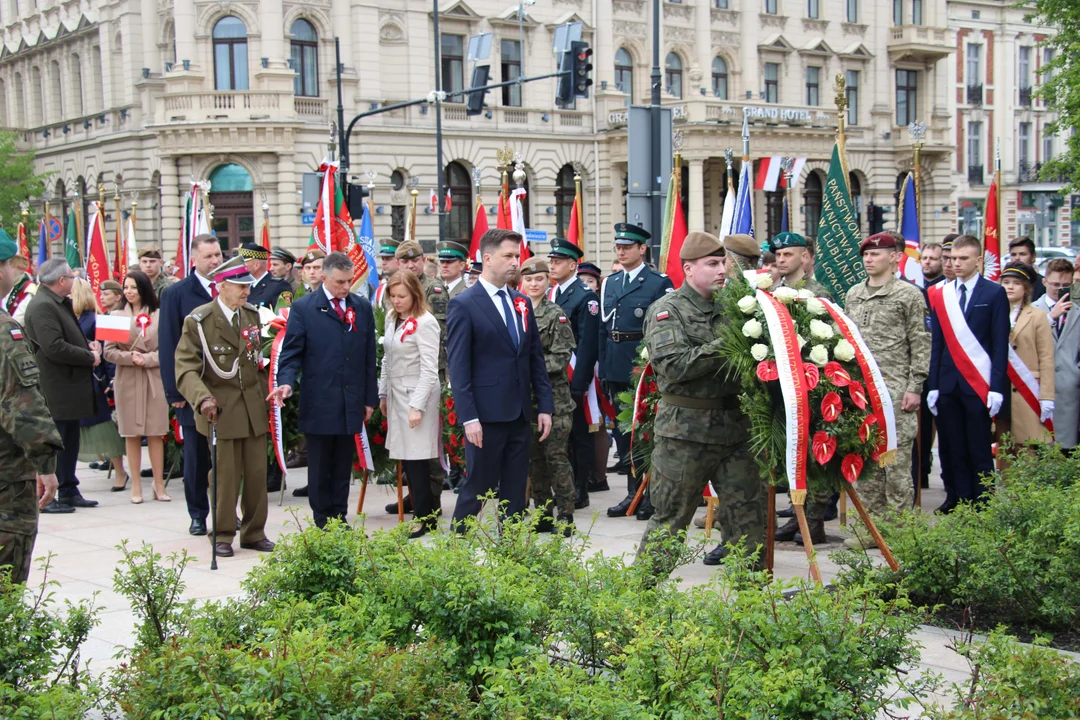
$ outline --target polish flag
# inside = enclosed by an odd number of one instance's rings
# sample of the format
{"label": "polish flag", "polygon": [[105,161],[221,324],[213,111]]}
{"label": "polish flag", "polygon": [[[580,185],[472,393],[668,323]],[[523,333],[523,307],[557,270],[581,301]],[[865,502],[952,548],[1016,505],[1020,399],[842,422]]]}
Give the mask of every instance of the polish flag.
{"label": "polish flag", "polygon": [[[807,158],[796,158],[794,161],[792,171],[792,177],[793,181],[796,185],[807,161]],[[787,187],[786,179],[781,172],[780,187]]]}
{"label": "polish flag", "polygon": [[131,318],[126,316],[117,316],[97,314],[95,320],[95,339],[100,342],[107,342],[126,343],[130,340]]}
{"label": "polish flag", "polygon": [[445,204],[444,210],[447,214],[452,210],[452,202],[451,189],[447,188],[445,196]]}
{"label": "polish flag", "polygon": [[437,193],[433,187],[430,191],[429,205],[429,209],[432,214],[436,213],[438,209]]}
{"label": "polish flag", "polygon": [[[782,187],[787,187],[781,167],[782,156],[773,156],[761,158],[755,179],[755,189],[773,192]],[[797,181],[807,161],[807,158],[794,158],[792,173],[793,180]]]}

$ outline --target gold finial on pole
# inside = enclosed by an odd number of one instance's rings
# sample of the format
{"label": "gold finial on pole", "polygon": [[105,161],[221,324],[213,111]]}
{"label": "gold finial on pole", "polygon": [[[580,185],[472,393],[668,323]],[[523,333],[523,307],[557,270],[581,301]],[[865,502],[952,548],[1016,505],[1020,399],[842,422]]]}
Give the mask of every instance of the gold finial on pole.
{"label": "gold finial on pole", "polygon": [[792,196],[793,184],[793,176],[794,158],[790,157],[782,157],[780,163],[781,171],[785,180],[785,198],[787,206],[788,220],[789,230],[791,230],[793,224],[792,220],[793,208]]}
{"label": "gold finial on pole", "polygon": [[913,174],[915,194],[916,217],[919,227],[922,228],[921,217],[921,153],[923,145],[923,141],[926,131],[926,124],[921,121],[916,121],[909,124],[908,129],[909,135],[912,141],[913,149]]}
{"label": "gold finial on pole", "polygon": [[509,168],[514,159],[514,150],[508,145],[497,150],[496,153],[498,163],[501,170],[501,191],[504,201],[509,199]]}
{"label": "gold finial on pole", "polygon": [[848,107],[848,100],[846,94],[846,79],[844,73],[837,73],[835,77],[835,84],[836,92],[834,100],[838,112],[837,141],[839,155],[844,173],[845,182],[848,181],[849,173],[846,156],[846,111]]}

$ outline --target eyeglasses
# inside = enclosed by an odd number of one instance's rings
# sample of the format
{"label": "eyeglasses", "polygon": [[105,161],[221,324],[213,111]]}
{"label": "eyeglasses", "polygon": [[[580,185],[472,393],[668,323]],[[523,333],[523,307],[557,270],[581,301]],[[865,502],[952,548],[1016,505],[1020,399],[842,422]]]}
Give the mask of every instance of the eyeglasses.
{"label": "eyeglasses", "polygon": [[1046,281],[1045,283],[1047,287],[1058,289],[1062,289],[1068,287],[1070,287],[1071,283],[1058,283]]}

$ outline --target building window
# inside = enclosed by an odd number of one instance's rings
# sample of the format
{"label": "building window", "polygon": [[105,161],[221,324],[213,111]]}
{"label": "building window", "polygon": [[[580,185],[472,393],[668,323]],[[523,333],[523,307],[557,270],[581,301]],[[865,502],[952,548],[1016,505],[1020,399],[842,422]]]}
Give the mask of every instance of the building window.
{"label": "building window", "polygon": [[923,25],[923,5],[922,0],[912,0],[912,25]]}
{"label": "building window", "polygon": [[615,87],[620,91],[627,94],[629,102],[633,103],[633,59],[629,52],[624,48],[619,48],[615,55]]}
{"label": "building window", "polygon": [[1019,101],[1021,106],[1030,107],[1032,104],[1031,89],[1032,85],[1031,66],[1031,46],[1020,46],[1018,49],[1018,71]]}
{"label": "building window", "polygon": [[778,103],[778,85],[779,65],[776,63],[765,63],[764,68],[765,96],[766,103]]}
{"label": "building window", "polygon": [[473,206],[472,199],[472,187],[469,174],[459,162],[451,162],[446,166],[444,181],[447,189],[450,193],[453,200],[447,223],[447,239],[462,242],[468,247],[471,243]]}
{"label": "building window", "polygon": [[717,9],[729,9],[729,0],[713,0],[713,7]]}
{"label": "building window", "polygon": [[969,44],[967,47],[967,85],[970,87],[982,84],[981,59],[981,52],[982,46],[979,44]]}
{"label": "building window", "polygon": [[53,60],[50,65],[51,83],[52,87],[51,91],[50,102],[53,105],[52,110],[52,115],[56,121],[62,121],[65,117],[64,110],[62,82],[59,60]]}
{"label": "building window", "polygon": [[1050,66],[1055,57],[1055,50],[1052,48],[1044,48],[1044,54],[1042,76],[1041,82],[1049,82],[1053,77],[1053,70]]}
{"label": "building window", "polygon": [[918,71],[898,69],[896,73],[896,108],[897,126],[905,127],[917,120],[917,91]]}
{"label": "building window", "polygon": [[294,94],[298,96],[317,97],[319,93],[318,89],[317,34],[311,23],[303,19],[297,19],[291,26],[290,33],[292,37],[291,44],[291,67],[298,74],[294,80]]}
{"label": "building window", "polygon": [[806,104],[809,106],[818,106],[820,103],[820,78],[821,68],[819,67],[811,66],[806,68]]}
{"label": "building window", "polygon": [[859,15],[858,8],[858,0],[846,0],[846,19],[848,23],[857,23]]}
{"label": "building window", "polygon": [[81,66],[80,56],[77,54],[72,54],[70,58],[69,67],[71,72],[72,82],[72,90],[71,95],[72,97],[74,117],[78,117],[84,115],[84,107]]}
{"label": "building window", "polygon": [[0,79],[0,127],[11,127],[8,122],[7,105],[7,86],[3,79]]}
{"label": "building window", "polygon": [[1044,125],[1043,130],[1044,135],[1043,140],[1043,152],[1042,161],[1045,162],[1052,160],[1055,155],[1054,137],[1049,132],[1049,125]]}
{"label": "building window", "polygon": [[[766,225],[768,237],[773,237],[781,231],[781,227],[785,192],[782,188],[777,191],[765,191],[766,211]],[[789,228],[791,221],[789,215]]]}
{"label": "building window", "polygon": [[970,184],[977,185],[983,185],[982,138],[982,122],[973,121],[968,123],[968,138],[967,143],[968,165],[968,179]]}
{"label": "building window", "polygon": [[248,76],[247,39],[246,25],[238,18],[233,16],[226,16],[217,21],[212,31],[213,41],[215,76],[215,89],[220,90],[245,90],[249,89]]}
{"label": "building window", "polygon": [[807,17],[811,19],[819,19],[819,0],[807,0]]}
{"label": "building window", "polygon": [[712,62],[712,88],[714,97],[723,100],[728,100],[728,69],[726,61],[722,57],[716,56]]}
{"label": "building window", "polygon": [[[441,54],[442,90],[448,93],[461,92],[464,88],[464,40],[463,36],[443,33],[441,37]],[[463,95],[448,98],[447,102],[464,103]]]}
{"label": "building window", "polygon": [[852,126],[858,125],[858,95],[859,71],[849,70],[845,74],[845,92],[847,103],[847,123]]}
{"label": "building window", "polygon": [[[810,172],[807,176],[804,186],[803,193],[805,225],[805,236],[816,238],[821,217],[823,194],[823,183],[818,172]],[[789,226],[792,220],[789,216]]]}
{"label": "building window", "polygon": [[764,11],[766,14],[770,14],[774,15],[778,14],[778,0],[764,0]]}
{"label": "building window", "polygon": [[557,187],[555,192],[556,200],[556,220],[557,224],[556,233],[558,237],[566,238],[568,233],[571,212],[576,192],[574,180],[574,167],[570,164],[566,164],[560,170],[557,177]]}
{"label": "building window", "polygon": [[31,106],[30,123],[31,127],[36,127],[44,124],[43,109],[43,89],[41,76],[41,72],[37,66],[32,66],[30,76]]}
{"label": "building window", "polygon": [[903,26],[903,0],[893,0],[893,26]]}
{"label": "building window", "polygon": [[25,109],[26,107],[24,86],[22,77],[20,73],[15,73],[13,80],[14,86],[13,126],[17,129],[24,129],[26,126],[25,117]]}
{"label": "building window", "polygon": [[1030,180],[1032,175],[1031,152],[1031,122],[1020,122],[1018,128],[1018,159],[1019,165],[1018,170],[1021,182]]}
{"label": "building window", "polygon": [[849,193],[852,199],[852,203],[858,225],[861,233],[862,227],[862,206],[861,183],[856,173],[852,171],[849,174]]}
{"label": "building window", "polygon": [[[521,77],[521,46],[519,41],[503,39],[500,43],[501,75],[503,82],[515,80]],[[502,88],[502,105],[507,106],[520,107],[522,103],[521,92],[521,85],[510,85]]]}
{"label": "building window", "polygon": [[665,84],[667,91],[675,98],[680,100],[683,96],[683,87],[682,82],[683,78],[682,65],[681,60],[677,53],[671,52],[666,56],[665,65]]}

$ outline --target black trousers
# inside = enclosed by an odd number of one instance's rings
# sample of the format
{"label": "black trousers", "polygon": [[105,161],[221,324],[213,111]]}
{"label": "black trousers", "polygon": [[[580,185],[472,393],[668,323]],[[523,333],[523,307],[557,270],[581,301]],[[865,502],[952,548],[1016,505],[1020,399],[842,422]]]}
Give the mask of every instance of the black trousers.
{"label": "black trousers", "polygon": [[941,395],[938,400],[938,429],[943,461],[951,486],[947,486],[947,498],[955,500],[977,500],[987,488],[980,476],[994,472],[994,466],[991,448],[991,420],[984,403],[976,396],[958,392]]}
{"label": "black trousers", "polygon": [[210,451],[207,437],[198,432],[195,425],[182,425],[183,433],[183,479],[185,500],[190,519],[206,521],[210,510],[209,494]]}
{"label": "black trousers", "polygon": [[[408,480],[414,516],[419,519],[428,517],[435,511],[434,504],[433,489],[431,485],[432,476],[430,472],[431,460],[401,460],[403,473]],[[429,518],[432,523],[435,521]]]}
{"label": "black trousers", "polygon": [[912,444],[912,457],[911,474],[914,486],[917,492],[919,487],[928,483],[932,465],[932,448],[934,437],[934,418],[927,404],[927,392],[924,392],[921,397],[918,441]]}
{"label": "black trousers", "polygon": [[58,482],[57,497],[74,497],[80,495],[78,478],[76,476],[76,467],[80,445],[80,420],[54,420],[63,444],[63,449],[56,453],[56,474]]}
{"label": "black trousers", "polygon": [[[630,458],[630,436],[622,433],[616,421],[613,433],[619,457],[624,461],[629,462]],[[631,386],[627,383],[608,381],[606,385],[608,396],[617,413],[622,411],[622,404],[618,397],[620,393],[630,390]]]}
{"label": "black trousers", "polygon": [[575,408],[572,418],[572,425],[570,430],[568,452],[573,471],[575,488],[584,493],[592,476],[595,463],[595,441],[593,436],[590,432],[588,422],[585,416],[584,404]]}
{"label": "black trousers", "polygon": [[477,515],[482,507],[481,496],[498,489],[498,501],[506,504],[504,513],[508,516],[523,514],[527,507],[527,496],[526,487],[529,468],[529,450],[532,439],[531,422],[523,415],[510,422],[482,422],[483,447],[479,448],[466,440],[466,458],[469,472],[460,488],[453,517],[454,528],[459,532],[465,532],[464,519]]}
{"label": "black trousers", "polygon": [[329,519],[336,518],[344,521],[347,513],[351,466],[355,445],[354,435],[326,435],[306,433],[308,452],[308,480],[309,502],[317,527],[324,527]]}

